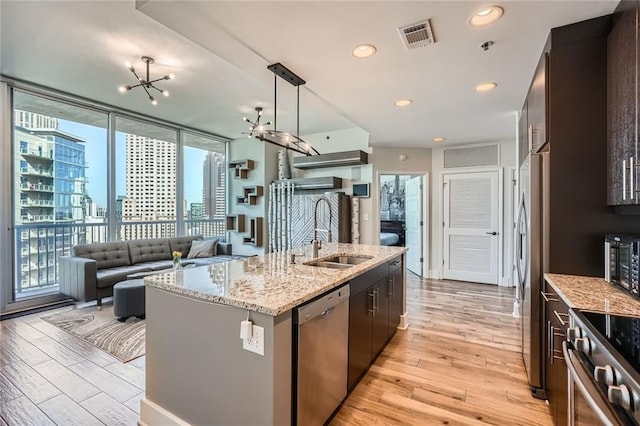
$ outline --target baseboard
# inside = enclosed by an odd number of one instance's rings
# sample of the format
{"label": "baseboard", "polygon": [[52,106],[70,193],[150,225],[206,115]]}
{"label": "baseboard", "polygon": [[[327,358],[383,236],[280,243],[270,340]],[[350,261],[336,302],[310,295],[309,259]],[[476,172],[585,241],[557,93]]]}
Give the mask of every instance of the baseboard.
{"label": "baseboard", "polygon": [[140,419],[138,423],[139,426],[153,426],[157,425],[170,426],[190,426],[190,424],[176,416],[172,413],[145,398],[140,401]]}
{"label": "baseboard", "polygon": [[406,311],[404,314],[400,316],[400,324],[398,325],[398,329],[405,330],[409,327],[410,323],[408,321],[408,314]]}
{"label": "baseboard", "polygon": [[429,270],[429,278],[432,279],[442,279],[440,270]]}

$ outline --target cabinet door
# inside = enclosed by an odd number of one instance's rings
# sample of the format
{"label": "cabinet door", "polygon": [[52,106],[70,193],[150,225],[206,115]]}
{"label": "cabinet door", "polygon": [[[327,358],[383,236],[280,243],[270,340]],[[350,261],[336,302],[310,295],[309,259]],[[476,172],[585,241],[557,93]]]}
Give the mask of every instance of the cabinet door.
{"label": "cabinet door", "polygon": [[541,57],[535,72],[528,98],[528,132],[531,139],[531,148],[533,152],[537,152],[542,145],[547,142],[547,130],[546,126],[547,116],[547,81],[548,53],[544,52]]}
{"label": "cabinet door", "polygon": [[403,278],[403,268],[398,268],[391,272],[388,284],[389,292],[389,310],[388,333],[388,337],[391,338],[395,333],[400,322],[400,317],[403,313],[402,311],[403,291],[404,287]]}
{"label": "cabinet door", "polygon": [[388,339],[389,309],[388,283],[390,283],[387,276],[373,285],[373,290],[375,302],[374,312],[372,320],[372,340],[371,344],[372,358],[375,358],[384,347]]}
{"label": "cabinet door", "polygon": [[568,309],[566,305],[549,284],[545,281],[544,299],[545,297],[544,310],[545,338],[544,342],[545,356],[545,389],[554,424],[558,426],[567,425],[568,421],[568,386],[567,367],[562,354],[562,343],[565,339],[565,330],[568,326]]}
{"label": "cabinet door", "polygon": [[638,159],[636,155],[636,143],[637,139],[636,128],[637,111],[636,98],[637,89],[636,82],[636,57],[637,53],[636,32],[636,0],[632,1],[622,1],[614,14],[614,24],[607,40],[607,172],[608,179],[607,192],[607,201],[609,205],[638,204],[637,193],[631,194],[631,176],[633,170],[633,191],[637,189],[636,170],[630,169],[630,163],[634,162],[634,169]]}
{"label": "cabinet door", "polygon": [[522,164],[529,154],[530,150],[529,144],[528,125],[528,117],[527,101],[525,100],[520,116],[519,120],[518,137],[518,147],[519,165]]}
{"label": "cabinet door", "polygon": [[372,298],[373,290],[370,286],[370,288],[351,298],[349,306],[349,349],[348,390],[352,389],[360,376],[367,369],[372,357],[372,318],[373,302]]}

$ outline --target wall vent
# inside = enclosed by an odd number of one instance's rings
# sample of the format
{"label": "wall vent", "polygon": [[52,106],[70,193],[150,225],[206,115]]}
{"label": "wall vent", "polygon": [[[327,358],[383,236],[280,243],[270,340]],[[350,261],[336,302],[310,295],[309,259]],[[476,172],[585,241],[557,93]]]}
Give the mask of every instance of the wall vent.
{"label": "wall vent", "polygon": [[500,161],[499,156],[499,145],[488,145],[484,146],[444,149],[444,168],[474,167],[485,166],[498,166]]}
{"label": "wall vent", "polygon": [[429,19],[410,25],[401,27],[398,29],[404,45],[407,50],[423,47],[435,43],[435,41]]}

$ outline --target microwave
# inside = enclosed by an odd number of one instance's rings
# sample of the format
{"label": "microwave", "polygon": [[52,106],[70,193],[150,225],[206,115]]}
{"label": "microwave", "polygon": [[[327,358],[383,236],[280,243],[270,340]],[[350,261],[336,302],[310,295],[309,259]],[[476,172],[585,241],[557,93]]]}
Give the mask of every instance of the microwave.
{"label": "microwave", "polygon": [[640,297],[640,290],[638,282],[640,271],[640,236],[630,236],[609,234],[605,236],[605,281],[618,285],[629,291],[636,296]]}

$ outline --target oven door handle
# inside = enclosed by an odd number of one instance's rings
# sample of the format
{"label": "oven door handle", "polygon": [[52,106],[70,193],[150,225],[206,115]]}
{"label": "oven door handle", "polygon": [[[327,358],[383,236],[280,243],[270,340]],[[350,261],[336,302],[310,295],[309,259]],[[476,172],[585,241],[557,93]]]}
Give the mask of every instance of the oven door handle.
{"label": "oven door handle", "polygon": [[[607,402],[603,401],[599,396],[599,392],[596,386],[593,382],[590,375],[584,367],[578,357],[572,354],[575,352],[567,347],[567,342],[563,341],[562,347],[567,367],[569,371],[570,379],[579,389],[582,396],[586,400],[591,408],[597,415],[604,425],[609,426],[616,426],[621,424],[613,413]],[[570,402],[569,415],[571,419],[571,424],[573,424],[572,411],[576,408],[572,403],[574,398],[570,395]]]}

